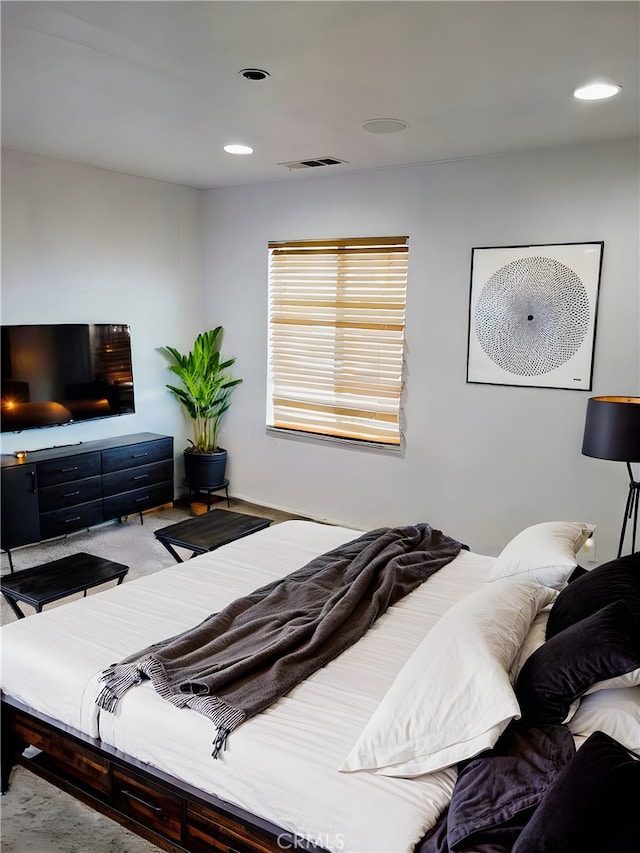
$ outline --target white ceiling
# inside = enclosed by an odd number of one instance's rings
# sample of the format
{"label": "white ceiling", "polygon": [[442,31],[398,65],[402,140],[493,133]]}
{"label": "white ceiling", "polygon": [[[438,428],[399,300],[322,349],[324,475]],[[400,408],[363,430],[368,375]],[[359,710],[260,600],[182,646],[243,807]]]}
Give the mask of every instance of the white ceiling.
{"label": "white ceiling", "polygon": [[[2,135],[3,147],[201,188],[299,178],[312,170],[290,171],[277,163],[331,155],[349,164],[313,169],[314,176],[547,146],[628,137],[639,135],[640,30],[638,2],[525,2],[470,2],[299,0],[140,2],[18,2],[2,1]],[[578,102],[570,96],[575,86],[595,78],[607,78],[623,85],[622,94],[607,102]],[[361,123],[374,118],[399,118],[409,123],[408,129],[398,134],[368,134]],[[226,154],[221,146],[230,142],[249,144],[256,153],[240,157]],[[271,72],[264,82],[248,82],[238,72],[250,66]]]}

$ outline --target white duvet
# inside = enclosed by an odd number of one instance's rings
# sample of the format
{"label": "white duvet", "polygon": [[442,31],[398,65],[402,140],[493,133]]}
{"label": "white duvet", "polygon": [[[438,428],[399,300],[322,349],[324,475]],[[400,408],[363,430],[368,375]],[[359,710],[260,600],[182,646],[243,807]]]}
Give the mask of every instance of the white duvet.
{"label": "white duvet", "polygon": [[148,682],[127,691],[114,715],[97,709],[94,702],[100,673],[107,665],[201,621],[233,599],[302,566],[313,557],[359,535],[359,531],[293,520],[267,529],[212,552],[144,578],[10,624],[3,629],[3,691],[46,714],[94,736],[198,788],[208,791],[330,850],[399,853],[412,850],[449,801],[455,780],[455,770],[447,769],[410,779],[394,778],[363,772],[344,774],[338,770],[397,675],[436,622],[456,602],[483,586],[495,560],[465,551],[381,617],[363,639],[257,717],[246,722],[230,735],[226,750],[214,761],[210,754],[215,731],[209,720],[192,710],[180,710],[158,697]]}

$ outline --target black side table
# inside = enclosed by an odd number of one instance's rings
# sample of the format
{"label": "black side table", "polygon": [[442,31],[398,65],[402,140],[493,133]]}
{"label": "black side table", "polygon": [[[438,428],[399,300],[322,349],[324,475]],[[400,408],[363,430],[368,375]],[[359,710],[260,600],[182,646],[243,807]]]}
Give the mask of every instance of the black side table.
{"label": "black side table", "polygon": [[8,577],[3,577],[0,582],[0,591],[18,618],[24,618],[26,614],[18,607],[18,600],[33,606],[38,614],[44,605],[81,591],[85,594],[88,589],[115,579],[120,585],[128,571],[128,566],[81,552],[54,561],[18,571]]}
{"label": "black side table", "polygon": [[155,537],[171,554],[177,562],[184,562],[174,549],[175,546],[191,551],[191,556],[202,554],[263,529],[272,524],[272,519],[233,512],[221,509],[164,527],[154,532]]}

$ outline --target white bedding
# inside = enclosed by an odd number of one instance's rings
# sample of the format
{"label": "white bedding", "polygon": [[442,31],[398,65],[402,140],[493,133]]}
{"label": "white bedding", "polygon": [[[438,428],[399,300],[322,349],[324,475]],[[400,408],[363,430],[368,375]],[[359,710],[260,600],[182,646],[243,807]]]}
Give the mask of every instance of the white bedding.
{"label": "white bedding", "polygon": [[98,736],[98,709],[94,701],[97,694],[97,677],[106,666],[139,649],[189,628],[236,597],[297,568],[319,553],[354,538],[360,532],[315,524],[314,535],[305,541],[301,530],[293,530],[290,546],[283,553],[282,539],[277,536],[273,546],[252,537],[238,541],[217,552],[169,568],[139,579],[41,613],[38,617],[19,620],[2,627],[2,690],[29,705],[94,737]]}
{"label": "white bedding", "polygon": [[114,715],[97,709],[98,675],[106,666],[150,644],[191,626],[237,597],[304,565],[309,559],[359,535],[359,531],[291,520],[145,578],[5,626],[2,690],[33,707],[90,734],[201,789],[213,793],[329,849],[337,851],[410,851],[449,801],[456,773],[450,769],[409,780],[388,778],[365,773],[343,774],[337,770],[400,669],[442,614],[460,599],[483,585],[495,560],[465,551],[378,620],[362,640],[260,715],[234,730],[220,759],[210,757],[215,730],[208,720],[194,711],[178,709],[158,697],[147,682],[126,692]]}
{"label": "white bedding", "polygon": [[[489,582],[496,560],[465,551],[383,615],[360,641],[268,709],[233,731],[219,760],[211,759],[214,726],[196,711],[180,710],[158,697],[148,681],[127,691],[112,715],[95,706],[100,674],[110,664],[194,625],[229,602],[304,565],[315,556],[358,536],[360,531],[293,520],[277,525],[190,561],[3,627],[2,690],[37,710],[93,736],[200,789],[208,791],[336,853],[409,853],[450,801],[456,774],[451,767],[428,773],[413,763],[433,758],[418,747],[430,714],[438,682],[444,691],[436,703],[443,719],[434,726],[438,741],[461,721],[475,720],[480,695],[485,695],[489,723],[496,711],[494,679],[504,682],[509,670],[512,683],[527,657],[543,644],[550,601],[558,593],[517,578]],[[570,728],[578,747],[597,729],[640,753],[640,685],[624,676],[594,684],[572,709]],[[402,746],[411,745],[411,779],[394,760],[390,770],[367,764],[369,771],[338,772],[353,747],[369,729],[376,744],[389,745],[391,727]],[[469,676],[469,642],[486,662],[473,665]],[[455,743],[467,753],[468,725]],[[501,731],[504,714],[494,719]]]}

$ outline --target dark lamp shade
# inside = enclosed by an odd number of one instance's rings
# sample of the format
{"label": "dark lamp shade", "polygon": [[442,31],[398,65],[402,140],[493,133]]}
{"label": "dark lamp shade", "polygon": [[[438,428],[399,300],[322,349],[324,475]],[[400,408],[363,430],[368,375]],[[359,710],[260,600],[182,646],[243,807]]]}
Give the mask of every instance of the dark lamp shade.
{"label": "dark lamp shade", "polygon": [[640,397],[626,397],[605,396],[590,398],[588,401],[582,450],[582,454],[592,457],[614,461],[633,462],[640,462]]}

